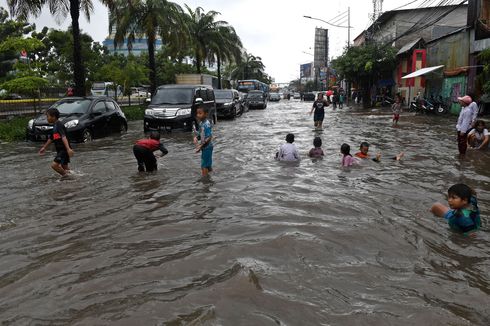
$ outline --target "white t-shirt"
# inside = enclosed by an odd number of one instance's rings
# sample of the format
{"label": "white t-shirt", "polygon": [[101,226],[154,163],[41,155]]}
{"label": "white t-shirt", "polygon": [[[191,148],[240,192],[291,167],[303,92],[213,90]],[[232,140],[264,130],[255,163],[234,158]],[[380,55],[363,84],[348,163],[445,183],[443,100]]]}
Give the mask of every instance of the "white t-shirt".
{"label": "white t-shirt", "polygon": [[277,159],[281,161],[295,161],[300,160],[300,157],[299,152],[297,148],[294,144],[288,143],[284,143],[286,144],[281,145],[279,150]]}
{"label": "white t-shirt", "polygon": [[473,129],[473,130],[469,132],[468,136],[475,135],[476,140],[479,142],[483,142],[486,136],[490,135],[490,134],[487,129],[483,129],[483,130],[481,133],[477,131],[479,130]]}

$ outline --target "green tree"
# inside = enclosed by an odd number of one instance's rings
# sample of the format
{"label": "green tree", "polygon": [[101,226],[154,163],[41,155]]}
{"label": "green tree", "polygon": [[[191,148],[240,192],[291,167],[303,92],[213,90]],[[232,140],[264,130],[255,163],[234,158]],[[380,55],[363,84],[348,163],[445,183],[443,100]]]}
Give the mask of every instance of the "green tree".
{"label": "green tree", "polygon": [[108,0],[106,2],[111,12],[109,23],[110,30],[115,25],[116,31],[114,42],[116,46],[122,44],[126,38],[128,49],[131,49],[135,38],[141,36],[146,36],[148,47],[148,62],[150,86],[150,92],[154,95],[157,83],[157,78],[155,56],[155,45],[158,36],[171,44],[180,44],[183,35],[186,31],[182,24],[183,14],[182,8],[178,5],[172,2],[164,0]]}
{"label": "green tree", "polygon": [[256,79],[261,81],[265,83],[271,83],[271,78],[264,72],[265,66],[262,61],[261,57],[255,56],[249,53],[245,53],[243,58],[241,62],[236,65],[232,70],[230,74],[232,79],[236,80],[241,79]]}
{"label": "green tree", "polygon": [[337,71],[339,79],[344,79],[355,82],[363,89],[363,102],[366,107],[370,104],[369,91],[372,85],[375,85],[377,81],[384,78],[391,77],[392,73],[396,66],[396,49],[390,46],[382,45],[375,43],[369,43],[363,46],[346,48],[344,54],[332,61],[332,67]]}
{"label": "green tree", "polygon": [[490,48],[488,48],[484,50],[478,55],[478,58],[482,64],[483,66],[483,71],[479,74],[478,79],[482,86],[482,90],[484,94],[486,94],[490,95]]}
{"label": "green tree", "polygon": [[233,27],[225,21],[215,19],[221,13],[214,11],[205,12],[202,7],[198,7],[194,10],[186,5],[187,12],[185,21],[188,32],[186,45],[191,49],[191,53],[194,59],[194,63],[196,67],[197,73],[201,73],[206,59],[210,64],[217,63],[219,88],[221,88],[221,68],[222,62],[239,62],[242,54],[242,44]]}
{"label": "green tree", "polygon": [[[32,59],[36,59],[35,62],[39,71],[53,84],[63,85],[74,80],[73,61],[73,38],[70,30],[66,31],[44,28],[41,32],[36,33],[32,33],[32,37],[37,39],[44,44],[44,48],[35,52],[28,54]],[[80,37],[82,48],[82,56],[84,60],[85,74],[88,82],[97,81],[96,75],[99,68],[114,58],[108,54],[108,50],[92,39],[89,35],[82,33]]]}
{"label": "green tree", "polygon": [[22,77],[11,80],[1,84],[0,88],[4,89],[11,93],[17,93],[30,96],[34,96],[39,93],[39,89],[48,85],[48,81],[43,78],[32,76],[28,76],[26,77]]}
{"label": "green tree", "polygon": [[229,26],[220,26],[217,31],[217,36],[210,44],[210,53],[209,51],[210,62],[216,61],[217,65],[218,88],[221,89],[222,87],[222,75],[221,71],[223,62],[230,64],[234,63],[239,64],[242,58],[242,44],[240,39],[236,33],[233,27]]}
{"label": "green tree", "polygon": [[43,7],[47,4],[51,14],[55,16],[59,20],[64,19],[69,15],[71,18],[71,31],[73,39],[73,74],[75,86],[74,93],[78,96],[83,96],[86,94],[85,83],[85,68],[83,63],[81,34],[79,24],[80,13],[84,14],[88,21],[93,10],[93,4],[91,0],[6,0],[13,15],[22,19],[26,19],[31,15],[36,17],[40,15]]}
{"label": "green tree", "polygon": [[[9,18],[9,14],[4,8],[0,7],[0,43],[8,39],[22,38],[24,36],[29,34],[36,29],[34,24],[30,24],[23,20],[13,20]],[[19,57],[19,53],[16,49],[12,49],[0,51],[0,80],[4,80],[13,69],[14,64],[16,63]]]}

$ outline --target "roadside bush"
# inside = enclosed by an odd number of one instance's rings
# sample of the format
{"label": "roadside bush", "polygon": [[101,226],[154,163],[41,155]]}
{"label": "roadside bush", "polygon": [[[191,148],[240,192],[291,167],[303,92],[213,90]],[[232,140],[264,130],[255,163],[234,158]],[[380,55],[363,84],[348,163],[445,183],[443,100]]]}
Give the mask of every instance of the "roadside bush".
{"label": "roadside bush", "polygon": [[125,115],[128,121],[141,120],[143,120],[144,117],[145,107],[139,106],[133,106],[129,107],[123,107],[121,108]]}
{"label": "roadside bush", "polygon": [[28,121],[32,118],[28,117],[17,117],[10,120],[0,120],[0,140],[9,142],[12,141],[24,140],[26,136],[26,128]]}

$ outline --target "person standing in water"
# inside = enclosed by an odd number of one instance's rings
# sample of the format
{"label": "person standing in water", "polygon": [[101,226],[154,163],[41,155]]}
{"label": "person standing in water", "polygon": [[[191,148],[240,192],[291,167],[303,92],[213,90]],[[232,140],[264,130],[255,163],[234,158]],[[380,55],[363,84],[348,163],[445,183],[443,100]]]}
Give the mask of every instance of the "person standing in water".
{"label": "person standing in water", "polygon": [[400,117],[401,111],[402,113],[401,99],[400,95],[396,95],[395,100],[391,108],[393,113],[393,126],[397,126]]}
{"label": "person standing in water", "polygon": [[212,160],[213,150],[214,146],[212,141],[213,137],[211,124],[208,118],[208,112],[206,108],[199,106],[196,111],[196,117],[199,124],[199,130],[198,134],[194,138],[194,143],[196,146],[196,153],[201,152],[201,168],[202,176],[205,177],[209,175],[209,172],[212,172],[212,166],[213,162]]}
{"label": "person standing in water", "polygon": [[328,102],[324,99],[323,93],[318,94],[318,98],[313,104],[312,108],[310,112],[310,116],[314,111],[314,124],[315,128],[320,129],[322,129],[325,112],[325,108],[328,106]]}
{"label": "person standing in water", "polygon": [[471,128],[472,128],[474,113],[470,105],[472,101],[471,97],[467,95],[463,97],[458,97],[458,100],[462,106],[456,126],[458,139],[458,148],[460,159],[464,157],[466,153],[468,144],[467,143],[467,135]]}

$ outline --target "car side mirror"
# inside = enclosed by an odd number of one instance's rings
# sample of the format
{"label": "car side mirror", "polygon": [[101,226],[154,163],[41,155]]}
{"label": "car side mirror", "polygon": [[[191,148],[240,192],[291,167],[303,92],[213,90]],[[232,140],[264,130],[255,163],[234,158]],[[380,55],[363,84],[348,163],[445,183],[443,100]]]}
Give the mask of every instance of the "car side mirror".
{"label": "car side mirror", "polygon": [[202,98],[196,98],[195,100],[195,104],[200,104],[204,102]]}

